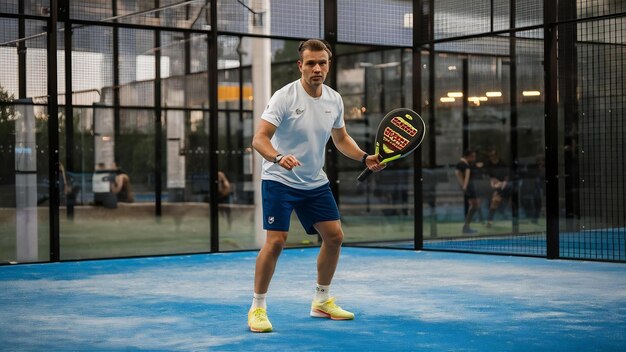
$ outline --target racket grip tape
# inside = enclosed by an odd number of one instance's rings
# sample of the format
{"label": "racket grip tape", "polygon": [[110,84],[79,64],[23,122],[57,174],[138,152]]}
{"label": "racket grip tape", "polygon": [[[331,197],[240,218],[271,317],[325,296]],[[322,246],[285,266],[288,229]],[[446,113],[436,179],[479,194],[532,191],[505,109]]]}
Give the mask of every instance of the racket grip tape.
{"label": "racket grip tape", "polygon": [[367,168],[358,176],[357,180],[360,182],[363,182],[366,178],[374,172],[368,168]]}

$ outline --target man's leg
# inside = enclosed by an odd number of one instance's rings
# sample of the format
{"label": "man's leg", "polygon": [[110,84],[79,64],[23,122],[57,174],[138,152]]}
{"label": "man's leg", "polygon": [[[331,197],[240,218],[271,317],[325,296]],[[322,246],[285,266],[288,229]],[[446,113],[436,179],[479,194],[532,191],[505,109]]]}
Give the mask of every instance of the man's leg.
{"label": "man's leg", "polygon": [[257,257],[255,270],[254,287],[254,296],[251,308],[248,313],[248,324],[252,332],[270,332],[273,328],[268,318],[267,314],[266,295],[279,257],[286,242],[288,232],[268,230],[265,243]]}
{"label": "man's leg", "polygon": [[473,217],[478,207],[478,202],[476,198],[471,198],[467,201],[469,205],[465,220],[463,228],[463,233],[475,233],[475,230],[472,230],[470,227]]}
{"label": "man's leg", "polygon": [[311,307],[311,316],[336,320],[349,320],[354,319],[354,314],[344,310],[335,304],[335,299],[329,296],[330,285],[337,266],[343,240],[343,232],[339,220],[315,223],[314,227],[319,233],[323,240],[317,260],[317,288],[316,297],[313,301]]}
{"label": "man's leg", "polygon": [[267,293],[271,279],[274,273],[277,261],[286,243],[288,232],[268,230],[265,242],[257,257],[256,262],[254,285],[254,293],[263,294]]}
{"label": "man's leg", "polygon": [[487,227],[491,227],[495,214],[495,213],[499,206],[502,200],[502,198],[499,193],[498,191],[494,191],[491,201],[490,205],[488,218]]}
{"label": "man's leg", "polygon": [[343,233],[339,219],[334,221],[317,222],[314,226],[322,238],[323,242],[321,246],[317,261],[317,283],[321,285],[330,285],[338,263],[341,247],[343,240]]}

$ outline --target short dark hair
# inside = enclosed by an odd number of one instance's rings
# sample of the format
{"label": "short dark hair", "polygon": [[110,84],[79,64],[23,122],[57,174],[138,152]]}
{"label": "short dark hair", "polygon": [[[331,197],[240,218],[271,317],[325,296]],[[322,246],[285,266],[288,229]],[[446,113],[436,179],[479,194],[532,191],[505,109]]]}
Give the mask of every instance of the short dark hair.
{"label": "short dark hair", "polygon": [[302,54],[305,50],[316,51],[326,51],[329,56],[329,60],[332,56],[332,53],[330,49],[330,44],[324,40],[316,39],[309,39],[301,42],[298,48],[300,59],[302,59]]}

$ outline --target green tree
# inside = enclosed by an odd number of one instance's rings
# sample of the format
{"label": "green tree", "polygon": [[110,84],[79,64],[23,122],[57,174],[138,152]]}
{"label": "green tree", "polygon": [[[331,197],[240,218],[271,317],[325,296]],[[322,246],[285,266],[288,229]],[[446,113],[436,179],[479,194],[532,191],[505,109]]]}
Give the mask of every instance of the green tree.
{"label": "green tree", "polygon": [[13,145],[15,141],[15,108],[12,101],[16,98],[0,85],[0,165],[4,165],[0,169],[0,206],[5,207],[15,206],[15,174],[14,172],[15,156],[13,152]]}
{"label": "green tree", "polygon": [[0,86],[0,123],[4,124],[5,122],[12,121],[14,118],[15,112],[15,107],[11,104],[6,104],[11,102],[15,99],[14,96],[4,89],[4,87]]}

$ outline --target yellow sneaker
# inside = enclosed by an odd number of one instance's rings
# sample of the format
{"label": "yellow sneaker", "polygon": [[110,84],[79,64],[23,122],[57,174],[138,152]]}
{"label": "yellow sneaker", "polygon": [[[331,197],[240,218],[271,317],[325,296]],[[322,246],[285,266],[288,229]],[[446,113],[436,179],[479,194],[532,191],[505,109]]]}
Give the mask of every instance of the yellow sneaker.
{"label": "yellow sneaker", "polygon": [[249,327],[252,332],[272,332],[272,326],[268,318],[266,310],[262,308],[257,308],[255,309],[251,309],[248,314],[248,323]]}
{"label": "yellow sneaker", "polygon": [[325,318],[329,318],[333,320],[350,320],[354,319],[354,314],[345,310],[344,310],[335,304],[335,298],[331,296],[327,301],[320,303],[314,300],[312,303],[311,308],[310,314],[312,317]]}

